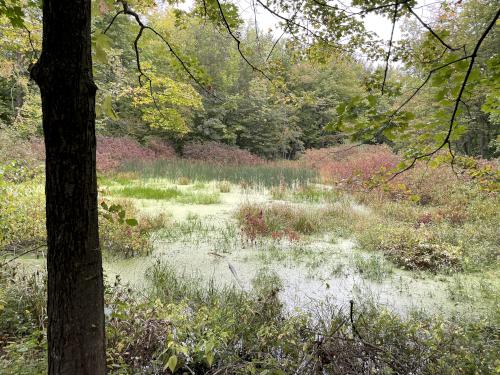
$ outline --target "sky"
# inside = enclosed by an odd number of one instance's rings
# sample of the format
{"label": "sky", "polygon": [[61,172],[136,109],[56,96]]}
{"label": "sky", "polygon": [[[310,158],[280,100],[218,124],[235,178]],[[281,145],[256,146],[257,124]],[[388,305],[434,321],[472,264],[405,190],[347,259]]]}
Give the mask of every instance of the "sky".
{"label": "sky", "polygon": [[[233,0],[234,3],[238,5],[243,19],[253,23],[256,13],[259,31],[266,32],[270,29],[277,39],[282,33],[282,29],[279,27],[280,19],[270,13],[261,6],[254,0]],[[364,19],[366,29],[375,33],[382,39],[389,41],[392,29],[392,21],[382,16],[374,14],[367,14]],[[439,3],[439,0],[418,0],[414,10],[419,16],[425,20],[432,13],[433,5]],[[396,23],[393,39],[395,41],[402,39],[401,21]],[[193,4],[193,0],[186,0],[182,7],[186,9],[190,8]],[[339,0],[322,0],[332,4],[339,4]],[[350,0],[342,0],[342,4],[348,4]],[[253,3],[257,7],[254,14]]]}
{"label": "sky", "polygon": [[[381,16],[370,14],[364,18],[365,25],[369,31],[376,32],[381,38],[388,39],[390,36],[392,26],[391,22],[387,19]],[[261,30],[266,30],[270,28],[276,29],[279,22],[279,19],[267,11],[257,4],[257,21]],[[253,20],[254,14],[251,3],[251,0],[239,0],[238,3],[242,12],[243,19],[249,19]],[[395,40],[400,39],[401,32],[398,26],[395,30]],[[277,35],[281,34],[280,30],[276,30]]]}

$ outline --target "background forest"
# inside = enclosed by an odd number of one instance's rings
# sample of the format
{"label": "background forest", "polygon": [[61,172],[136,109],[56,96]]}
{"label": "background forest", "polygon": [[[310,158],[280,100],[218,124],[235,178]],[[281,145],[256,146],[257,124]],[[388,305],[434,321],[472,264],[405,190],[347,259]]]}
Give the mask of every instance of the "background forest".
{"label": "background forest", "polygon": [[[95,75],[98,88],[98,134],[102,136],[130,137],[145,145],[152,137],[170,141],[181,155],[184,144],[195,142],[214,141],[247,150],[266,159],[296,159],[305,149],[325,147],[354,140],[370,143],[386,143],[396,151],[426,147],[442,137],[451,104],[460,86],[461,66],[434,76],[391,125],[374,136],[374,130],[379,130],[383,115],[395,110],[435,65],[431,60],[442,48],[414,19],[402,23],[403,37],[394,48],[389,61],[400,61],[390,65],[385,96],[379,95],[384,69],[384,47],[382,41],[366,51],[356,48],[337,48],[319,43],[307,44],[298,37],[277,37],[270,31],[256,29],[253,20],[246,21],[236,14],[231,22],[240,35],[242,49],[251,66],[241,56],[232,37],[225,32],[224,26],[207,22],[198,16],[196,6],[190,13],[161,7],[148,17],[148,24],[171,41],[172,48],[193,75],[195,82],[166,44],[153,33],[145,33],[139,44],[142,67],[151,81],[152,97],[148,84],[140,86],[133,42],[139,30],[133,18],[119,17],[104,35],[111,13],[106,2],[95,2],[93,32]],[[15,30],[5,16],[2,21],[0,89],[0,119],[2,128],[18,138],[30,139],[41,137],[41,111],[37,86],[30,81],[27,67],[39,54],[41,33],[40,12],[30,7],[26,22],[27,31]],[[494,31],[481,48],[473,76],[469,83],[453,138],[453,149],[462,154],[490,158],[498,155],[498,47]],[[480,24],[488,22],[496,10],[495,1],[470,1],[463,4],[448,4],[438,9],[433,15],[449,45],[472,49],[483,29]],[[369,57],[379,57],[379,62],[370,62]]]}

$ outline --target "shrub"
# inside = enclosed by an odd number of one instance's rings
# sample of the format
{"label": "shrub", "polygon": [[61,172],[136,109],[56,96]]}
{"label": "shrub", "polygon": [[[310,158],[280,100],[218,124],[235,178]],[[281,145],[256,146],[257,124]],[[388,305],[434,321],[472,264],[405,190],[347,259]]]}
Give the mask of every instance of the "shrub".
{"label": "shrub", "polygon": [[164,226],[166,222],[165,215],[159,215],[153,218],[140,216],[131,203],[125,200],[122,200],[111,203],[102,201],[100,207],[100,237],[102,249],[110,255],[122,257],[131,257],[139,255],[147,255],[152,251],[153,243],[152,234]]}
{"label": "shrub", "polygon": [[202,143],[198,142],[192,142],[185,145],[183,149],[183,155],[186,159],[197,160],[219,165],[259,165],[264,164],[264,160],[246,150],[241,149],[235,146],[214,142],[206,142]]}
{"label": "shrub", "polygon": [[0,164],[6,164],[16,160],[17,161],[21,161],[31,167],[38,167],[45,158],[44,142],[41,138],[23,139],[19,138],[19,136],[8,129],[3,131],[3,128],[0,132],[0,150],[3,150],[0,154]]}
{"label": "shrub", "polygon": [[46,236],[45,219],[45,200],[43,186],[39,177],[32,180],[16,183],[5,181],[4,177],[0,172],[0,250],[15,251],[25,250],[29,247],[35,248],[45,243]]}
{"label": "shrub", "polygon": [[288,204],[275,203],[270,205],[265,205],[247,204],[240,207],[237,213],[237,217],[243,233],[249,240],[253,242],[259,237],[271,237],[276,239],[287,238],[291,240],[297,240],[299,235],[309,235],[326,231],[333,231],[337,228],[350,225],[346,219],[350,214],[344,207],[310,208],[306,210],[301,207]]}
{"label": "shrub", "polygon": [[155,160],[155,152],[142,146],[136,141],[130,138],[124,137],[111,137],[97,136],[97,149],[96,153],[97,169],[102,172],[105,172],[113,170],[120,166],[124,162],[130,160]]}
{"label": "shrub", "polygon": [[162,160],[169,159],[167,160],[174,159],[177,157],[174,146],[170,142],[163,140],[159,138],[149,138],[146,144],[147,148],[151,149],[155,154],[155,159],[164,159]]}
{"label": "shrub", "polygon": [[344,145],[342,146],[317,150],[308,150],[302,158],[302,163],[317,169],[320,173],[322,180],[326,182],[338,184],[357,185],[361,186],[377,174],[394,168],[401,159],[386,146],[378,145],[373,145],[351,146]]}
{"label": "shrub", "polygon": [[163,140],[155,138],[150,139],[145,147],[132,138],[124,137],[111,137],[97,136],[97,149],[96,153],[97,161],[97,169],[102,172],[106,172],[114,170],[121,166],[123,163],[135,160],[150,162],[154,160],[174,159],[176,157],[174,147]]}

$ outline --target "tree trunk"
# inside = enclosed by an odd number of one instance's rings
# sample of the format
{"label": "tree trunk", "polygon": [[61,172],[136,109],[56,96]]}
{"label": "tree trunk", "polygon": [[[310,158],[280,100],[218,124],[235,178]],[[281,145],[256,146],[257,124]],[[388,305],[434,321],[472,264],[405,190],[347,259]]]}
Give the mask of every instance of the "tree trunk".
{"label": "tree trunk", "polygon": [[74,0],[68,1],[44,0],[43,5],[43,41],[41,57],[31,70],[31,75],[40,88],[43,114],[43,127],[46,151],[46,214],[48,247],[47,260],[48,282],[48,352],[49,374],[99,375],[106,373],[104,334],[104,314],[102,260],[98,240],[97,190],[95,160],[96,145],[95,132],[95,86],[92,75],[90,20],[91,16],[91,0]]}

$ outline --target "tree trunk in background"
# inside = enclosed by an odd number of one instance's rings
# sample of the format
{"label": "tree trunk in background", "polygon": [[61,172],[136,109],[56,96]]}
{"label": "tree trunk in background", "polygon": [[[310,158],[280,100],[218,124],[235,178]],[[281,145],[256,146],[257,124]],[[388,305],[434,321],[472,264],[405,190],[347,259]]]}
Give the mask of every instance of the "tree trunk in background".
{"label": "tree trunk in background", "polygon": [[98,240],[97,190],[95,160],[96,141],[95,136],[95,86],[92,75],[90,20],[91,16],[91,0],[75,0],[67,1],[45,0],[43,4],[43,43],[41,57],[32,69],[31,76],[37,82],[41,92],[46,153],[46,211],[48,248],[47,259],[48,281],[48,349],[49,374],[88,375],[100,375],[106,373],[104,334],[104,311],[102,261]]}

